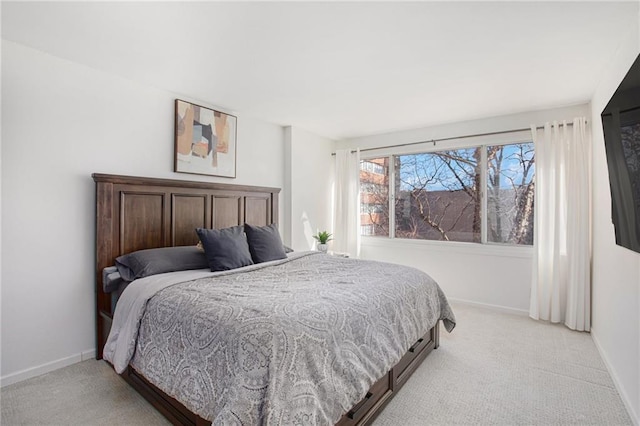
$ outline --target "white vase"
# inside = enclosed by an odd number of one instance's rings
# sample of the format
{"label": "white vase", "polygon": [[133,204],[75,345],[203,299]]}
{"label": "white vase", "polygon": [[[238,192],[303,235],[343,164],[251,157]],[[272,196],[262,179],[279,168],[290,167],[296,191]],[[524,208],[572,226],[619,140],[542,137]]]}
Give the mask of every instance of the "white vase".
{"label": "white vase", "polygon": [[323,244],[319,243],[317,245],[317,250],[323,253],[326,253],[328,248],[327,244]]}

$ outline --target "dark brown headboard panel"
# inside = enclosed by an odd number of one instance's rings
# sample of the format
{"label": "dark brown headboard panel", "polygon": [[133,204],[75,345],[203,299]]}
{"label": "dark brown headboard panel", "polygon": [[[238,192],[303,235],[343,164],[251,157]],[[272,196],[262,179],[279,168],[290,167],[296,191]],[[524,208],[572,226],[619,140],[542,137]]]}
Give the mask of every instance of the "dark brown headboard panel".
{"label": "dark brown headboard panel", "polygon": [[92,174],[96,185],[96,241],[97,341],[96,358],[102,359],[102,350],[110,329],[112,316],[110,295],[103,292],[102,279],[102,269],[114,265],[115,258],[123,254],[142,249],[173,246],[194,245],[198,242],[195,227],[222,228],[247,223],[258,225],[278,223],[278,196],[280,189],[274,188],[163,179],[97,174]]}

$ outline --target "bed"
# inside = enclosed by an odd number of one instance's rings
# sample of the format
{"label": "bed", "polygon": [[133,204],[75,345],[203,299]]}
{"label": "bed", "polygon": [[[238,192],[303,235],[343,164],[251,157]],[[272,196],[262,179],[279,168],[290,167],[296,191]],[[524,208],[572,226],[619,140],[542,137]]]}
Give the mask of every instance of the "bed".
{"label": "bed", "polygon": [[[333,424],[369,424],[407,380],[434,347],[438,347],[439,319],[451,331],[456,320],[441,290],[425,273],[396,265],[333,257],[316,252],[292,253],[283,258],[227,271],[189,270],[146,277],[133,281],[118,301],[118,316],[114,317],[113,294],[104,291],[102,270],[113,265],[117,257],[141,250],[162,247],[196,246],[198,239],[195,228],[222,229],[250,224],[260,228],[278,222],[278,189],[272,188],[96,174],[92,175],[96,184],[96,313],[97,359],[106,354],[118,373],[174,424]],[[105,348],[112,326],[115,335],[127,336],[116,351],[113,337]]]}

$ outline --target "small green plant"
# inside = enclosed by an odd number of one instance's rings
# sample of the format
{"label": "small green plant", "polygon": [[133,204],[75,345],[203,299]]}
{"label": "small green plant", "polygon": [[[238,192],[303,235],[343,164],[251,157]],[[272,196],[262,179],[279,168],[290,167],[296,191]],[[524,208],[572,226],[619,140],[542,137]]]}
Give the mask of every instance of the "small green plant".
{"label": "small green plant", "polygon": [[327,232],[328,231],[321,231],[323,232],[319,232],[315,235],[312,237],[315,239],[321,244],[327,244],[327,242],[332,240],[332,234]]}

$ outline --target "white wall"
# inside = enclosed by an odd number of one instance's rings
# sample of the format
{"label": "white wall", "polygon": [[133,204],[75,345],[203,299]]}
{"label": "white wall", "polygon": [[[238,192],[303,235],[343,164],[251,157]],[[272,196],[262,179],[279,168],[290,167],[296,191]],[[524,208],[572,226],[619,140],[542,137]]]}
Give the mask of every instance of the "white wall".
{"label": "white wall", "polygon": [[607,364],[625,404],[636,424],[640,422],[640,254],[616,245],[613,225],[611,219],[611,199],[603,133],[600,114],[640,51],[640,14],[638,24],[630,30],[627,40],[619,49],[615,58],[603,76],[592,99],[593,147],[593,198],[594,202],[593,229],[592,336]]}
{"label": "white wall", "polygon": [[[95,349],[94,321],[95,207],[94,184],[90,175],[94,172],[282,187],[284,179],[284,133],[282,127],[255,120],[238,113],[237,179],[230,179],[173,173],[174,99],[182,96],[130,81],[83,66],[4,40],[2,46],[2,235],[1,377],[3,385],[92,356]],[[206,100],[190,99],[196,103],[217,107]]]}
{"label": "white wall", "polygon": [[311,133],[297,127],[286,127],[285,132],[285,185],[287,189],[285,199],[285,225],[287,229],[283,233],[285,244],[290,244],[294,250],[309,250],[315,247],[315,240],[311,237],[319,231],[332,230],[332,194],[334,182],[334,158],[331,154],[335,149],[335,141]]}
{"label": "white wall", "polygon": [[[532,262],[532,249],[528,247],[510,247],[464,243],[419,241],[376,237],[362,237],[361,258],[395,262],[422,269],[436,279],[449,298],[493,306],[524,313],[528,311]],[[451,137],[515,129],[529,128],[531,124],[542,125],[547,121],[560,120],[571,120],[577,116],[590,116],[587,104],[556,109],[530,112],[450,124],[358,138],[339,142],[338,149],[361,147],[366,148],[379,147]],[[442,148],[486,142],[531,140],[530,130],[512,134],[451,141],[438,143],[437,147]],[[434,149],[430,143],[402,148],[406,152],[415,152],[426,149]],[[390,149],[380,149],[375,151],[363,152],[360,156],[388,154]]]}

